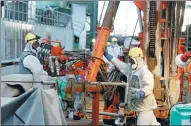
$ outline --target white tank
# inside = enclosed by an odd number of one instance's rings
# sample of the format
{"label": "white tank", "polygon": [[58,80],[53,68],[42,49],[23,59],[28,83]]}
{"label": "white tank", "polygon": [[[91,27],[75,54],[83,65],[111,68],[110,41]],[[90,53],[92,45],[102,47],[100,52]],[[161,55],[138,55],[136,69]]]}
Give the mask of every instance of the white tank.
{"label": "white tank", "polygon": [[132,44],[131,41],[131,37],[129,37],[125,39],[124,42],[124,48],[127,49],[128,49],[131,42],[131,47],[129,48],[133,47],[136,47],[140,45],[140,42],[134,39],[132,39]]}

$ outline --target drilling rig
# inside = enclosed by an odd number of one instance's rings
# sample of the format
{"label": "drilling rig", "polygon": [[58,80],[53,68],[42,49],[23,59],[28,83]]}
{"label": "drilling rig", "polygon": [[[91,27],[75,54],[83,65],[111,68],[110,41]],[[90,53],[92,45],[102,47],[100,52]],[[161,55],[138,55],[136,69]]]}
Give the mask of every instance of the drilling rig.
{"label": "drilling rig", "polygon": [[[182,48],[184,51],[183,43],[186,43],[184,38],[181,38],[181,29],[183,22],[185,6],[185,1],[133,1],[137,8],[138,15],[141,32],[139,34],[139,39],[141,47],[144,53],[144,58],[150,71],[154,74],[154,94],[157,101],[158,107],[154,112],[156,116],[162,123],[167,124],[169,117],[169,112],[170,108],[178,102],[183,101],[184,93],[184,87],[185,81],[188,81],[187,85],[189,93],[191,92],[189,84],[191,77],[189,74],[187,80],[184,79],[185,70],[182,68],[176,66],[175,59],[176,55],[182,51]],[[52,46],[47,47],[52,52],[51,54],[52,59],[48,61],[50,55],[44,56],[46,57],[43,64],[46,64],[45,67],[49,72],[54,73],[53,71],[56,70],[57,75],[64,75],[68,74],[83,75],[84,77],[83,81],[94,82],[99,82],[101,77],[101,81],[109,81],[105,71],[105,64],[102,59],[104,51],[106,47],[108,39],[112,30],[113,23],[119,6],[120,1],[110,1],[107,8],[102,25],[97,26],[97,36],[94,47],[92,53],[83,53],[83,58],[86,54],[85,58],[78,59],[78,61],[68,65],[68,61],[73,60],[80,57],[75,55],[72,56],[66,53],[60,48],[54,49],[63,53],[54,53]],[[117,113],[119,108],[120,90],[116,90],[112,95],[111,99],[105,98],[104,112]],[[115,120],[115,118],[107,116],[103,116],[103,119],[106,123]],[[136,112],[130,111],[125,113],[130,117],[136,118]],[[101,86],[101,90],[105,90],[103,92],[110,89],[115,88],[114,86]],[[57,69],[51,67],[47,68],[46,65],[51,66],[50,64],[53,60]],[[95,102],[93,102],[93,108],[99,107],[99,105],[95,105]],[[92,115],[92,118],[97,118],[94,120],[98,120],[98,116]],[[98,94],[93,94],[93,97],[99,98]],[[99,110],[96,109],[96,112],[91,114],[99,114]],[[95,121],[93,125],[98,124],[98,121]],[[58,61],[54,59],[58,57]],[[122,81],[119,78],[118,81]]]}

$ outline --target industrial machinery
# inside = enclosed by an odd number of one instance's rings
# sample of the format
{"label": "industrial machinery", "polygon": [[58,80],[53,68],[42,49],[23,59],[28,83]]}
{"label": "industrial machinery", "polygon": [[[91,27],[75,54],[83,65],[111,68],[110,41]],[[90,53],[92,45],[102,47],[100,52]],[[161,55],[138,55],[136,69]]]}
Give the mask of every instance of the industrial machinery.
{"label": "industrial machinery", "polygon": [[89,56],[90,56],[89,52],[85,51],[86,52],[66,52],[65,53],[64,48],[61,47],[61,43],[59,41],[47,40],[47,39],[43,41],[40,46],[41,46],[41,52],[39,52],[38,57],[41,63],[42,64],[43,64],[45,70],[52,76],[63,76],[68,74],[83,75],[85,74],[85,70],[87,66],[87,61]]}
{"label": "industrial machinery", "polygon": [[[144,53],[146,63],[147,63],[149,70],[153,73],[155,82],[154,94],[157,101],[158,107],[154,112],[157,118],[164,124],[168,123],[169,113],[170,108],[179,101],[183,101],[184,94],[183,91],[185,82],[183,76],[185,71],[180,68],[177,69],[175,62],[175,57],[183,49],[182,44],[184,40],[180,35],[183,21],[185,5],[185,1],[134,1],[134,3],[137,7],[140,27],[141,31],[139,34],[139,39],[141,47]],[[84,90],[78,89],[81,92],[95,92],[91,94],[93,99],[92,106],[92,125],[98,125],[99,109],[99,104],[95,102],[99,100],[99,93],[104,94],[105,105],[104,106],[104,112],[110,113],[117,113],[119,109],[120,97],[121,89],[116,86],[93,86],[86,87],[86,82],[95,82],[103,81],[118,82],[125,81],[120,72],[116,70],[107,75],[106,70],[106,65],[102,59],[105,47],[106,47],[109,36],[112,29],[114,19],[120,2],[118,1],[110,1],[105,14],[102,25],[98,26],[97,31],[97,36],[93,50],[91,53],[84,52],[72,53],[66,52],[59,46],[52,46],[50,41],[46,41],[40,46],[45,49],[41,53],[40,58],[45,70],[52,75],[61,76],[61,75],[74,74],[77,80],[77,75],[82,75],[84,78]],[[103,117],[104,123],[113,122],[114,124],[115,117],[109,116],[106,113]],[[128,118],[136,118],[136,112],[128,111],[126,114],[126,119],[128,122]],[[189,74],[187,86],[190,93],[191,90],[189,84],[191,78]],[[186,57],[188,53],[187,53],[181,57]]]}
{"label": "industrial machinery", "polygon": [[[190,71],[191,73],[191,60],[190,62],[191,56],[191,52],[186,52],[185,45],[185,39],[182,39],[182,41],[179,41],[179,55],[176,56],[176,63],[179,67],[179,73],[182,73],[180,78],[181,78],[183,84],[181,92],[183,95],[183,97],[180,97],[183,102],[175,104],[171,109],[170,114],[170,125],[191,125],[191,120],[190,122],[191,116],[191,96],[190,92],[191,84],[190,78],[191,79]],[[189,75],[185,75],[186,72]],[[184,84],[185,82],[186,84],[186,85]]]}

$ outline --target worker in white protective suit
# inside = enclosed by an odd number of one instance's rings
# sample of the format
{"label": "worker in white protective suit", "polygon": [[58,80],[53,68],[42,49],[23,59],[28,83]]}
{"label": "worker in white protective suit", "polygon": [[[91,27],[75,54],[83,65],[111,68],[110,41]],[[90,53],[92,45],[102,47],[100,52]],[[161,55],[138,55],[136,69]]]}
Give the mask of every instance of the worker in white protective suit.
{"label": "worker in white protective suit", "polygon": [[[109,61],[107,59],[104,55],[103,58],[104,62],[108,64],[108,67],[107,72],[110,73],[114,68],[115,70],[115,66]],[[111,43],[109,42],[107,42],[107,47],[106,48],[109,53],[113,56],[115,57],[116,56],[113,51],[113,47],[111,47]]]}
{"label": "worker in white protective suit", "polygon": [[[123,53],[122,49],[118,44],[118,39],[114,37],[110,40],[112,41],[107,43],[107,47],[106,48],[109,54],[116,58],[120,58],[118,57],[123,55]],[[103,60],[107,63],[109,64],[108,67],[108,71],[106,72],[110,73],[114,68],[115,70],[115,66],[109,61],[104,57],[103,56]]]}
{"label": "worker in white protective suit", "polygon": [[21,55],[20,58],[20,74],[32,74],[33,76],[33,80],[36,81],[40,81],[53,80],[53,78],[47,75],[49,74],[44,70],[42,65],[40,63],[39,59],[37,57],[38,52],[41,50],[39,41],[40,37],[32,33],[28,33],[25,38],[25,42],[26,44],[24,50]]}
{"label": "worker in white protective suit", "polygon": [[154,83],[154,79],[152,74],[148,69],[143,59],[143,53],[141,49],[136,47],[130,49],[128,56],[129,56],[128,63],[125,63],[119,60],[111,55],[106,51],[104,53],[105,57],[123,73],[127,77],[127,81],[129,84],[128,90],[128,94],[127,98],[131,107],[127,109],[131,109],[139,113],[137,121],[137,125],[161,125],[157,121],[155,116],[153,112],[153,110],[157,108],[157,106],[155,98],[153,93]]}
{"label": "worker in white protective suit", "polygon": [[111,47],[115,57],[118,58],[118,57],[123,55],[123,53],[122,46],[121,48],[118,44],[118,39],[114,37],[111,39],[111,43],[110,47]]}

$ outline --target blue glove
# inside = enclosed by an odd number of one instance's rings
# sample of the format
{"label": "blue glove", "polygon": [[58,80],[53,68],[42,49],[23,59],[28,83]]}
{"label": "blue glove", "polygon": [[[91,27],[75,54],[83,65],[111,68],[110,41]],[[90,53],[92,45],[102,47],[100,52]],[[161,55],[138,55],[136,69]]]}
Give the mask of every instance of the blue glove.
{"label": "blue glove", "polygon": [[100,91],[101,96],[102,95],[104,94],[104,90],[102,88]]}
{"label": "blue glove", "polygon": [[139,97],[142,98],[146,97],[145,96],[145,95],[144,91],[141,90],[137,93],[139,93]]}
{"label": "blue glove", "polygon": [[111,61],[113,58],[113,56],[109,54],[109,53],[105,51],[104,53],[104,57],[105,56],[107,60]]}
{"label": "blue glove", "polygon": [[144,91],[141,90],[137,91],[137,89],[133,88],[130,90],[131,98],[131,100],[137,100],[141,99],[145,97],[145,95]]}

